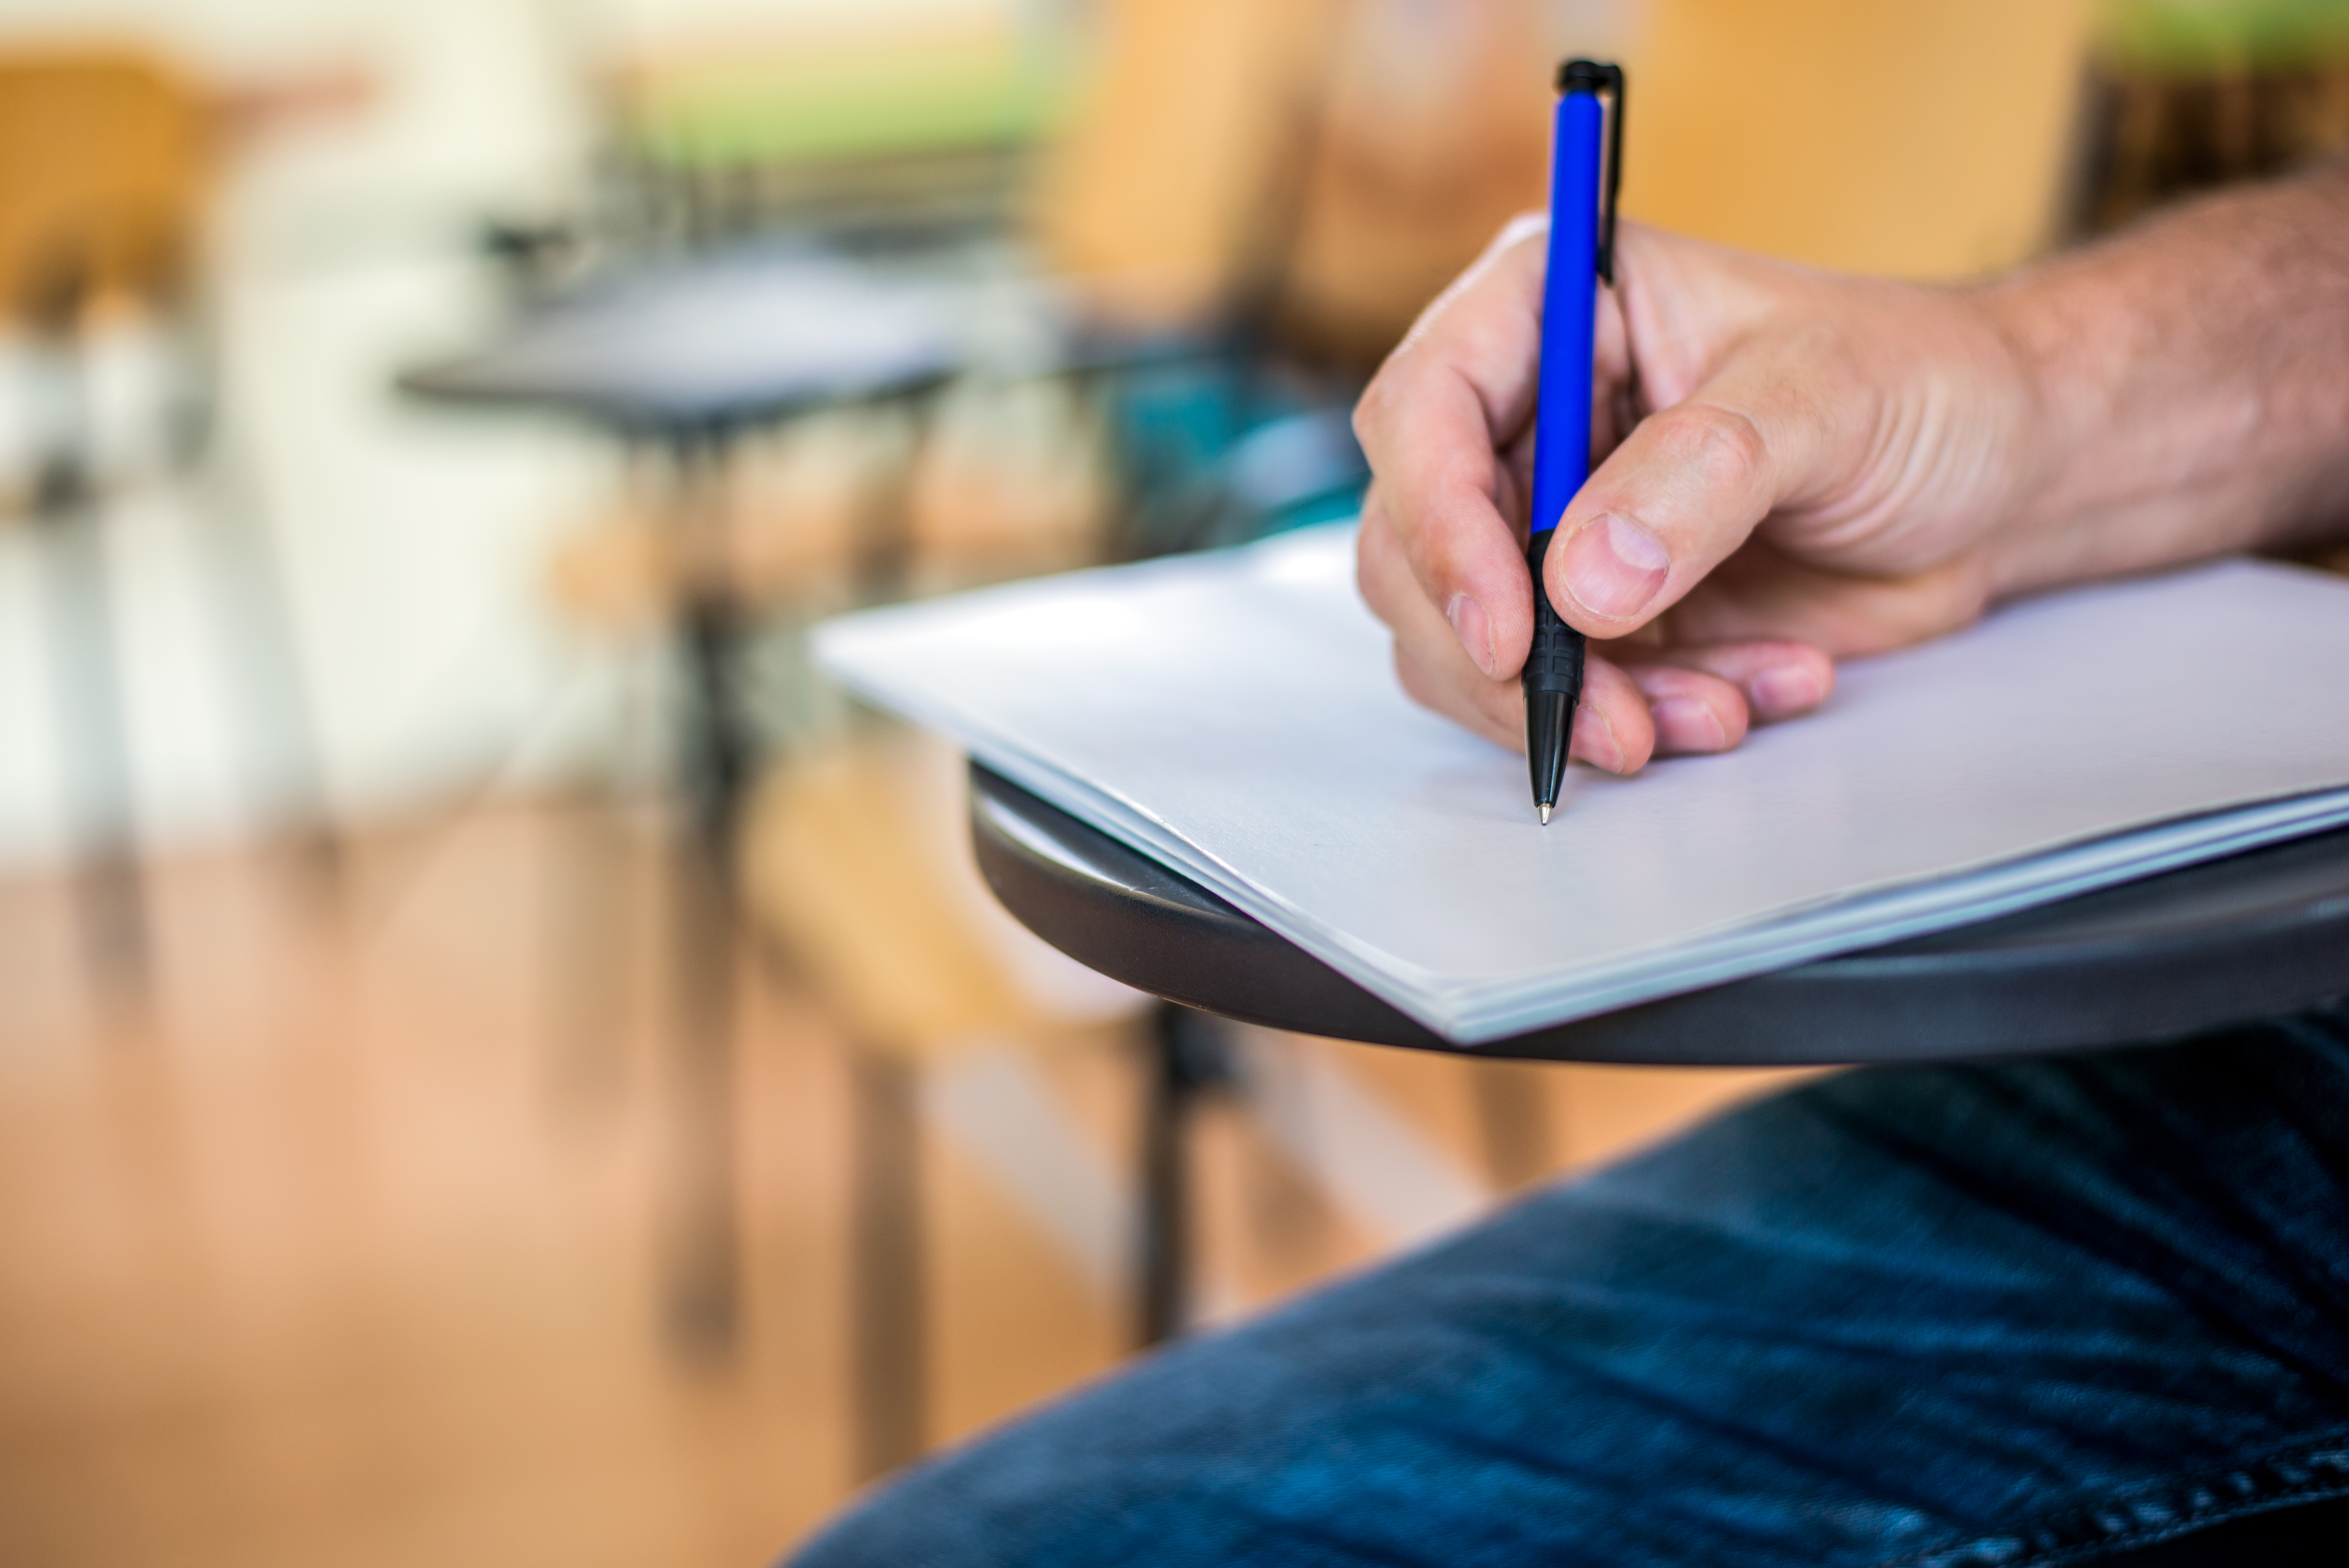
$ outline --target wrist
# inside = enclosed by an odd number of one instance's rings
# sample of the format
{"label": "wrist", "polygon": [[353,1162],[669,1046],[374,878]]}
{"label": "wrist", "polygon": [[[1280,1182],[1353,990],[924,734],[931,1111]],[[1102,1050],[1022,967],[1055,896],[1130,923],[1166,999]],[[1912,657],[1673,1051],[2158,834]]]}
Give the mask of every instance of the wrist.
{"label": "wrist", "polygon": [[1984,539],[1994,598],[2095,572],[2094,540],[2083,528],[2082,478],[2094,466],[2100,403],[2092,372],[2083,359],[2077,321],[2059,280],[2034,271],[1970,288],[1965,294],[1992,343],[1993,396],[2012,410],[2007,503]]}
{"label": "wrist", "polygon": [[2013,518],[1999,528],[1998,581],[2007,592],[2171,565],[2235,550],[2269,548],[2340,530],[2349,507],[2349,382],[2340,371],[2349,354],[2349,163],[2268,186],[2220,193],[2149,222],[2131,232],[1968,292],[2009,346],[2033,418]]}

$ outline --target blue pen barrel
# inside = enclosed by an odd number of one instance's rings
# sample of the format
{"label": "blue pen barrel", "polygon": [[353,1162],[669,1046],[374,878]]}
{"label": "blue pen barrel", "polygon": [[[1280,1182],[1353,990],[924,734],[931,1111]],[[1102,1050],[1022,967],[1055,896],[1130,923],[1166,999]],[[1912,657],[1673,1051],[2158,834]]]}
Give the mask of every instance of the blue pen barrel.
{"label": "blue pen barrel", "polygon": [[1538,387],[1531,531],[1537,534],[1553,528],[1588,477],[1591,432],[1590,392],[1593,363],[1604,115],[1599,98],[1578,90],[1560,96],[1555,109],[1551,203]]}

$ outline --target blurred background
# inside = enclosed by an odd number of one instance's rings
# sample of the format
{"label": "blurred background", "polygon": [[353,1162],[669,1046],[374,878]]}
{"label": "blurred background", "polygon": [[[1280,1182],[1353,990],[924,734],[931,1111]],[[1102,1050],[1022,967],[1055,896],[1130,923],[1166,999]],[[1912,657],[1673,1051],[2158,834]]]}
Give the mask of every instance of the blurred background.
{"label": "blurred background", "polygon": [[1422,304],[1544,186],[1550,76],[1568,53],[1624,58],[1635,84],[1622,201],[1633,216],[1812,263],[1918,277],[1971,276],[2115,228],[2163,201],[2349,145],[2349,0],[0,0],[0,1559],[11,1563],[760,1563],[877,1475],[1187,1329],[1236,1318],[1776,1081],[1767,1075],[1481,1063],[1287,1037],[1177,1013],[1075,967],[1003,915],[970,867],[961,761],[828,690],[801,656],[803,628],[842,608],[1235,541],[1350,514],[1366,478],[1345,411]]}

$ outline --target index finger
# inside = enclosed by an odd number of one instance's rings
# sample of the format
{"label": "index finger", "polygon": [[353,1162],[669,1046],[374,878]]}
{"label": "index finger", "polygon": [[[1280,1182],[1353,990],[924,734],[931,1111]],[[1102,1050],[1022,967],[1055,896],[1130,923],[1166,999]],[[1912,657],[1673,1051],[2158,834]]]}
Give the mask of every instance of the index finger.
{"label": "index finger", "polygon": [[1367,388],[1354,413],[1355,429],[1384,496],[1413,577],[1485,676],[1497,679],[1522,665],[1532,634],[1531,585],[1516,524],[1515,486],[1503,453],[1532,419],[1539,340],[1546,218],[1531,215],[1512,222],[1469,270],[1429,307]]}

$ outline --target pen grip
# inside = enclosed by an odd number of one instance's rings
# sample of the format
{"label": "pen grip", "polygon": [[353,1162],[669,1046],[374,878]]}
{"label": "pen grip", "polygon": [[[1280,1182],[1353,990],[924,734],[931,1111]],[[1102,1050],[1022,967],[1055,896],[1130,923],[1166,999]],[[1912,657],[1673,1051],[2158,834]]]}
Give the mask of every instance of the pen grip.
{"label": "pen grip", "polygon": [[1533,577],[1535,625],[1531,649],[1523,671],[1523,688],[1529,697],[1537,693],[1563,693],[1570,706],[1578,699],[1583,686],[1586,643],[1584,634],[1562,620],[1556,611],[1543,584],[1543,562],[1555,532],[1554,528],[1535,535],[1528,547],[1527,562]]}

